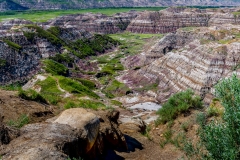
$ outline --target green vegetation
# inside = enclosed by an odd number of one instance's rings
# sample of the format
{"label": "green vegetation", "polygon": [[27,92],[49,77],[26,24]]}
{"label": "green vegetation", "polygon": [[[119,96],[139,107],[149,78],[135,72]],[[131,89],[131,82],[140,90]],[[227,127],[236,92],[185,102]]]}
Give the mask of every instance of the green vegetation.
{"label": "green vegetation", "polygon": [[34,38],[35,38],[36,34],[35,32],[23,32],[24,36],[28,39],[26,40],[33,42]]}
{"label": "green vegetation", "polygon": [[80,39],[75,42],[71,44],[70,43],[71,49],[72,49],[76,52],[73,53],[80,58],[84,58],[85,57],[97,55],[97,53],[102,53],[106,50],[110,49],[118,44],[118,41],[117,41],[106,35],[102,35],[96,34],[90,39]]}
{"label": "green vegetation", "polygon": [[223,80],[215,87],[216,91],[216,96],[221,102],[225,110],[223,114],[223,118],[219,120],[216,119],[208,124],[202,126],[202,131],[200,136],[206,148],[209,153],[208,155],[209,159],[230,160],[236,160],[240,158],[239,145],[240,147],[240,122],[239,124],[240,118],[240,80],[235,74],[231,78]]}
{"label": "green vegetation", "polygon": [[6,66],[7,62],[6,60],[0,58],[0,67],[2,67]]}
{"label": "green vegetation", "polygon": [[57,104],[61,99],[61,97],[63,93],[58,89],[57,82],[56,78],[51,76],[49,76],[43,81],[41,81],[37,82],[37,86],[38,84],[41,88],[40,94],[51,104]]}
{"label": "green vegetation", "polygon": [[103,93],[105,93],[105,95],[109,98],[114,98],[116,96],[121,96],[126,95],[126,92],[130,90],[125,84],[121,83],[116,80],[113,80],[107,87],[103,89]]}
{"label": "green vegetation", "polygon": [[60,75],[67,76],[68,74],[68,68],[64,66],[64,65],[52,60],[48,59],[47,59],[43,61],[43,64],[46,66],[44,67],[46,72],[51,73],[53,75]]}
{"label": "green vegetation", "polygon": [[18,51],[23,48],[19,45],[7,39],[2,40],[6,43],[7,43],[8,46]]}
{"label": "green vegetation", "polygon": [[18,82],[16,83],[15,83],[7,85],[0,86],[0,89],[12,91],[17,91],[22,88],[21,87],[22,84]]}
{"label": "green vegetation", "polygon": [[61,32],[61,28],[57,26],[52,26],[54,27],[50,27],[47,31],[51,33],[57,37],[59,37],[59,36]]}
{"label": "green vegetation", "polygon": [[92,89],[96,89],[96,84],[93,82],[89,80],[78,78],[75,79],[80,82],[82,82],[80,83],[88,88],[94,90]]}
{"label": "green vegetation", "polygon": [[49,58],[59,63],[73,63],[74,61],[74,59],[69,56],[71,55],[64,53],[62,54],[57,54],[53,57],[51,57]]}
{"label": "green vegetation", "polygon": [[[53,44],[59,47],[64,45],[64,42],[60,39],[51,33],[36,25],[28,25],[25,27],[28,27],[30,29],[34,29],[36,30],[35,34],[40,37],[43,38],[47,39],[49,41]],[[26,37],[31,39],[31,36],[34,36],[32,35],[27,35]],[[26,36],[26,33],[25,34]]]}
{"label": "green vegetation", "polygon": [[47,103],[47,102],[44,97],[35,91],[30,89],[30,90],[25,91],[21,89],[18,91],[18,96],[23,99],[28,100],[30,100],[42,103]]}
{"label": "green vegetation", "polygon": [[192,108],[202,108],[202,105],[201,98],[197,96],[194,96],[194,92],[190,90],[185,90],[187,91],[177,93],[170,97],[168,101],[164,104],[163,105],[161,109],[156,113],[159,114],[159,117],[156,123],[157,126],[160,123],[165,123],[175,119],[178,115],[187,111]]}
{"label": "green vegetation", "polygon": [[13,127],[20,128],[29,123],[30,121],[29,117],[25,114],[21,115],[16,121],[12,120],[11,120],[7,123],[8,125]]}
{"label": "green vegetation", "polygon": [[153,11],[157,11],[167,8],[165,7],[137,7],[135,8],[109,8],[95,9],[91,9],[71,10],[48,10],[38,11],[34,10],[20,11],[13,11],[1,12],[0,15],[0,21],[6,20],[8,19],[12,19],[16,18],[29,20],[35,22],[45,22],[51,19],[55,18],[59,16],[71,14],[88,13],[88,12],[95,13],[100,13],[108,15],[111,15],[122,12],[127,12],[131,10],[142,11],[146,10]]}
{"label": "green vegetation", "polygon": [[75,80],[73,80],[69,78],[59,76],[57,77],[59,82],[60,87],[67,91],[71,93],[77,94],[81,96],[89,96],[95,98],[99,98],[99,96],[88,88],[77,81]]}
{"label": "green vegetation", "polygon": [[75,102],[71,101],[68,101],[64,106],[65,109],[74,108],[88,108],[96,110],[102,108],[106,108],[106,107],[103,103],[94,101],[92,100],[80,100]]}
{"label": "green vegetation", "polygon": [[111,100],[111,104],[114,105],[118,106],[122,106],[122,103],[116,100]]}
{"label": "green vegetation", "polygon": [[125,33],[111,34],[109,36],[116,40],[120,41],[121,44],[120,49],[126,54],[135,55],[133,54],[141,53],[143,51],[143,47],[146,42],[151,38],[155,37],[158,38],[158,39],[163,37],[163,35],[161,34],[139,34],[127,32],[123,32]]}

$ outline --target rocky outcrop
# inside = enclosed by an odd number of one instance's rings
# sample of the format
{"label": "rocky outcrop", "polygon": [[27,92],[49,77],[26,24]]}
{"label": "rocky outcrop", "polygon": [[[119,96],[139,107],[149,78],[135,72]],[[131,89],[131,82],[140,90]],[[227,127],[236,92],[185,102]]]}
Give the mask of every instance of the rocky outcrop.
{"label": "rocky outcrop", "polygon": [[78,30],[85,30],[89,32],[98,33],[109,34],[114,33],[121,32],[125,31],[131,20],[137,17],[137,12],[131,11],[133,12],[114,14],[116,15],[110,16],[109,16],[101,14],[93,14],[89,13],[83,14],[79,14],[64,16],[55,19],[48,22],[44,24],[47,27],[54,26],[58,26],[62,28],[74,28]]}
{"label": "rocky outcrop", "polygon": [[20,130],[20,137],[15,139],[0,152],[1,155],[3,155],[3,159],[34,159],[38,160],[43,159],[61,159],[65,160],[69,157],[80,157],[88,159],[93,159],[103,157],[106,153],[108,149],[113,149],[117,147],[120,147],[126,150],[126,142],[124,137],[121,132],[118,128],[117,121],[119,115],[118,111],[110,112],[101,118],[99,118],[94,114],[80,108],[76,108],[74,109],[70,109],[65,111],[57,117],[49,120],[44,123],[39,123],[27,125]]}
{"label": "rocky outcrop", "polygon": [[[183,0],[158,0],[154,1],[150,0],[130,0],[132,1],[126,0],[100,0],[102,1],[94,0],[86,0],[80,1],[70,0],[65,2],[61,1],[52,1],[45,0],[37,1],[17,0],[15,0],[16,3],[22,6],[32,9],[44,10],[47,9],[70,9],[89,8],[93,8],[114,7],[136,7],[157,6],[183,6],[181,5],[188,6],[211,6],[215,5],[222,6],[232,6],[239,5],[239,2],[236,0],[231,0],[227,1],[223,0],[193,0],[189,1]],[[7,3],[11,0],[6,0]],[[16,9],[13,6],[12,9]]]}
{"label": "rocky outcrop", "polygon": [[[187,43],[184,43],[184,47],[169,52],[153,61],[148,65],[136,71],[135,70],[129,71],[126,75],[122,76],[122,81],[124,82],[133,88],[137,87],[141,87],[145,84],[156,83],[158,84],[158,101],[163,102],[172,94],[190,88],[194,90],[199,95],[204,99],[205,97],[205,102],[209,103],[211,96],[210,96],[213,92],[213,86],[221,79],[236,71],[239,74],[238,66],[240,62],[239,51],[240,46],[239,39],[233,35],[238,33],[240,28],[237,26],[223,26],[221,27],[197,28],[191,31],[178,30],[177,34],[172,34],[173,37],[181,36],[184,42],[184,38]],[[156,47],[161,49],[159,53],[161,56],[163,46],[161,45]],[[190,38],[190,41],[186,40]]]}
{"label": "rocky outcrop", "polygon": [[[70,62],[65,64],[67,66],[73,66],[72,62],[77,64],[80,59],[91,55],[95,55],[100,54],[112,49],[117,45],[117,41],[112,39],[107,36],[98,35],[94,35],[84,29],[68,28],[52,27],[45,30],[39,26],[33,25],[34,24],[24,26],[29,23],[28,21],[14,20],[15,21],[6,22],[2,24],[2,28],[0,38],[0,74],[3,76],[0,76],[0,84],[10,84],[16,82],[23,82],[31,77],[37,73],[42,67],[40,60],[46,58],[53,57],[57,54],[63,54],[61,53],[69,54],[70,59],[73,59],[71,63]],[[80,48],[80,46],[84,46],[83,48],[90,44],[87,43],[98,43],[97,49],[93,50],[88,46],[91,49],[85,50]],[[18,26],[15,24],[20,24]]]}
{"label": "rocky outcrop", "polygon": [[165,11],[155,12],[149,12],[147,11],[138,16],[136,19],[134,19],[128,27],[127,30],[128,31],[139,33],[167,33],[175,31],[179,28],[186,27],[193,27],[193,26],[197,27],[204,26],[208,26],[209,16],[209,15],[196,12],[194,13],[184,11],[182,12],[163,10]]}

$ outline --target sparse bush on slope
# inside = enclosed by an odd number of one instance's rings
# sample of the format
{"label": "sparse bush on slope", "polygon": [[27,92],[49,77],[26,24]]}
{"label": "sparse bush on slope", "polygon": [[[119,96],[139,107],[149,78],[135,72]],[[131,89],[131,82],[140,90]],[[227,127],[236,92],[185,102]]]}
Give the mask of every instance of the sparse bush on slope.
{"label": "sparse bush on slope", "polygon": [[180,114],[187,111],[192,108],[201,108],[202,106],[201,98],[198,96],[194,96],[194,92],[190,90],[185,90],[187,91],[177,93],[170,97],[168,101],[164,104],[163,105],[161,109],[156,113],[159,114],[159,117],[156,123],[158,124],[161,123],[165,123],[175,119]]}
{"label": "sparse bush on slope", "polygon": [[224,107],[225,111],[223,115],[223,120],[215,120],[208,124],[203,126],[202,129],[201,138],[205,146],[209,153],[208,155],[210,159],[225,160],[235,160],[240,159],[240,121],[240,80],[235,74],[230,78],[222,81],[215,87],[216,91],[216,97],[221,100],[221,102]]}

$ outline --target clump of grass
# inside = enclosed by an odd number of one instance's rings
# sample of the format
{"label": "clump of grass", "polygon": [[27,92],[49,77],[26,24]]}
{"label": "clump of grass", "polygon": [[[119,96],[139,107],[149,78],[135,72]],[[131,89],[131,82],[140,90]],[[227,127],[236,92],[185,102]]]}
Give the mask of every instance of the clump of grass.
{"label": "clump of grass", "polygon": [[70,54],[66,54],[65,53],[61,54],[57,54],[53,57],[51,57],[49,58],[59,63],[73,63],[74,61],[75,60],[68,55]]}
{"label": "clump of grass", "polygon": [[163,133],[163,137],[164,139],[160,141],[160,146],[163,148],[167,143],[171,142],[171,138],[173,134],[172,130],[169,128]]}
{"label": "clump of grass", "polygon": [[118,106],[122,106],[122,103],[116,100],[111,100],[111,104],[114,105]]}
{"label": "clump of grass", "polygon": [[60,75],[67,76],[68,74],[68,68],[64,66],[64,65],[52,60],[48,59],[46,60],[44,60],[43,63],[45,65],[44,69],[45,67],[46,72],[51,73],[53,75]]}
{"label": "clump of grass", "polygon": [[201,99],[199,96],[194,96],[194,92],[190,90],[185,90],[187,91],[177,93],[170,97],[168,101],[164,104],[163,104],[162,108],[158,110],[157,114],[159,115],[158,123],[165,123],[169,121],[174,120],[180,114],[187,111],[192,108],[202,108],[202,104]]}
{"label": "clump of grass", "polygon": [[40,92],[43,97],[51,104],[56,104],[61,100],[61,96],[63,93],[59,90],[57,86],[56,77],[49,76],[48,78],[43,81],[41,81],[37,82],[37,85],[41,86],[41,90]]}
{"label": "clump of grass", "polygon": [[18,51],[22,49],[22,45],[21,47],[20,45],[13,42],[7,39],[4,39],[4,42],[7,43],[8,46]]}
{"label": "clump of grass", "polygon": [[17,82],[17,83],[10,84],[8,85],[0,86],[0,89],[12,91],[17,91],[21,89],[21,83]]}
{"label": "clump of grass", "polygon": [[121,83],[116,80],[113,80],[103,91],[107,97],[112,98],[114,98],[116,96],[122,96],[126,94],[126,92],[130,90],[125,84]]}
{"label": "clump of grass", "polygon": [[6,66],[7,62],[5,59],[1,59],[0,57],[0,67],[2,67]]}
{"label": "clump of grass", "polygon": [[93,82],[89,80],[78,78],[75,79],[80,82],[81,82],[81,84],[89,88],[90,89],[96,89],[96,84]]}
{"label": "clump of grass", "polygon": [[23,99],[28,100],[30,100],[42,103],[47,103],[47,102],[43,96],[35,91],[31,89],[26,91],[25,91],[21,89],[18,91],[18,96]]}
{"label": "clump of grass", "polygon": [[59,76],[58,79],[59,80],[59,84],[61,87],[62,88],[67,91],[71,93],[79,94],[80,95],[85,96],[85,95],[95,98],[99,98],[99,96],[88,88],[77,81],[74,80],[69,78]]}
{"label": "clump of grass", "polygon": [[16,121],[12,120],[11,120],[7,123],[8,125],[13,127],[20,128],[29,123],[30,121],[29,117],[25,114],[21,115]]}

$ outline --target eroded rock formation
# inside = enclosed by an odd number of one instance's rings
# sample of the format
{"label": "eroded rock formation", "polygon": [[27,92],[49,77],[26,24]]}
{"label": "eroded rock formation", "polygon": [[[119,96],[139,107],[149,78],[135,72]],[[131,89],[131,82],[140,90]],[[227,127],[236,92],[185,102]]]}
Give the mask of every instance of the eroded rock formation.
{"label": "eroded rock formation", "polygon": [[157,48],[155,54],[159,54],[160,58],[155,59],[148,65],[138,70],[132,70],[122,77],[123,82],[127,83],[131,87],[141,87],[145,84],[154,83],[158,83],[158,101],[163,102],[172,94],[189,88],[193,90],[209,103],[213,90],[213,86],[221,79],[230,75],[235,72],[239,74],[238,66],[240,62],[239,56],[240,50],[240,46],[239,39],[235,37],[240,31],[238,26],[233,26],[229,25],[229,26],[202,28],[196,28],[190,31],[180,29],[177,33],[168,35],[164,38],[170,37],[181,37],[179,40],[183,42],[181,48],[176,48],[162,56],[164,50],[167,45],[161,42],[154,46]]}
{"label": "eroded rock formation", "polygon": [[120,113],[116,111],[110,112],[107,114],[102,114],[99,118],[94,114],[80,108],[66,110],[57,117],[51,119],[44,123],[40,123],[32,124],[27,125],[20,130],[20,137],[17,138],[11,141],[11,143],[4,148],[6,149],[0,150],[0,154],[3,155],[3,159],[32,159],[36,160],[45,159],[61,159],[65,160],[69,157],[80,157],[88,159],[93,159],[97,158],[104,157],[108,149],[112,149],[120,147],[124,150],[127,150],[127,147],[125,139],[118,127],[117,121]]}

